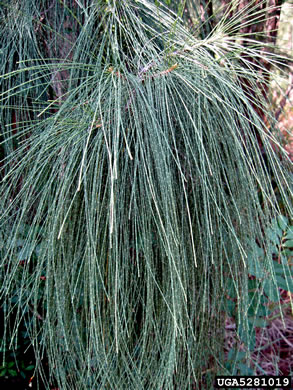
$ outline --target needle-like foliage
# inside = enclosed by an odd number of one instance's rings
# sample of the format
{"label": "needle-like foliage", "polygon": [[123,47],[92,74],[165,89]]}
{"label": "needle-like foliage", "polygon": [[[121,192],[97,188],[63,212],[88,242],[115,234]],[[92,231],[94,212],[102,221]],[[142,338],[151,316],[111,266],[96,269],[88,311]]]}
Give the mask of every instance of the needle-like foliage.
{"label": "needle-like foliage", "polygon": [[[6,32],[1,35],[1,134],[2,138],[1,231],[3,242],[1,260],[1,294],[7,317],[13,312],[13,320],[7,323],[7,330],[16,336],[20,321],[26,322],[37,357],[37,369],[42,375],[42,362],[48,359],[49,382],[55,381],[60,389],[173,389],[194,389],[205,383],[206,388],[213,388],[212,383],[206,383],[204,372],[225,373],[223,349],[224,328],[223,303],[227,278],[232,278],[238,295],[239,319],[243,329],[249,331],[246,315],[249,305],[247,298],[248,283],[247,254],[252,252],[257,263],[257,248],[261,247],[267,255],[261,265],[268,277],[274,278],[270,254],[272,250],[264,232],[272,219],[282,211],[292,217],[292,180],[289,161],[273,136],[274,125],[259,87],[265,80],[250,65],[250,58],[259,59],[260,42],[245,42],[245,36],[235,37],[233,30],[243,19],[243,10],[231,20],[225,16],[204,40],[189,32],[180,18],[162,4],[148,0],[47,2],[28,0],[12,2],[2,9],[1,23]],[[268,123],[262,123],[255,107],[267,113]],[[268,60],[277,65],[280,60],[267,48]],[[243,86],[244,81],[253,93],[249,94]]]}

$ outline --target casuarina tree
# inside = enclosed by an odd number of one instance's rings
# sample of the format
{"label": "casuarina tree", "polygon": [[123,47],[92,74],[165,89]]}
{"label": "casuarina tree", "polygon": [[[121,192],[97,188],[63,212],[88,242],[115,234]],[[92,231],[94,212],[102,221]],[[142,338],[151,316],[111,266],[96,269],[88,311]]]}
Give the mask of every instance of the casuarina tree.
{"label": "casuarina tree", "polygon": [[[213,388],[213,375],[234,373],[225,366],[223,353],[225,309],[228,282],[234,286],[237,300],[237,332],[249,341],[251,328],[247,315],[250,304],[248,297],[251,268],[259,269],[261,274],[255,295],[260,300],[263,293],[262,278],[272,281],[270,290],[279,290],[272,258],[274,249],[266,232],[273,219],[282,213],[292,218],[292,165],[277,140],[277,128],[261,90],[273,66],[284,67],[285,59],[271,50],[271,45],[251,39],[240,26],[255,22],[264,15],[251,6],[238,9],[235,1],[232,18],[230,8],[222,8],[217,23],[206,22],[203,34],[200,6],[191,27],[182,20],[184,4],[176,3],[172,10],[158,1],[142,0],[15,1],[3,5],[1,11],[1,152],[1,287],[2,304],[6,314],[6,331],[16,343],[19,324],[25,322],[36,357],[35,384],[40,377],[49,390],[51,383],[62,389],[182,389]],[[271,66],[258,73],[256,63],[261,66],[264,57]],[[290,266],[286,281],[290,283]],[[266,122],[258,113],[265,113]],[[251,19],[245,17],[247,9]]]}

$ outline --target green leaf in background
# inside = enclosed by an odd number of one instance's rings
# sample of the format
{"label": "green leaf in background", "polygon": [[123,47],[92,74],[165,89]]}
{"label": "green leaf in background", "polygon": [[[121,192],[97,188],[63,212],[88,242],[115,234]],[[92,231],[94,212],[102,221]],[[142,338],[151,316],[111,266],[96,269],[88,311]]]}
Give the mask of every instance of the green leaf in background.
{"label": "green leaf in background", "polygon": [[259,328],[263,328],[267,326],[268,325],[268,321],[264,318],[256,318],[250,317],[249,316],[248,321],[251,326]]}
{"label": "green leaf in background", "polygon": [[289,248],[293,248],[293,239],[287,239],[283,244],[284,247]]}
{"label": "green leaf in background", "polygon": [[[277,218],[274,218],[272,222],[270,227],[268,228],[267,228],[266,232],[270,231],[269,230],[275,233],[279,238],[280,240],[283,234],[283,229],[281,228]],[[283,224],[282,225],[283,227]]]}
{"label": "green leaf in background", "polygon": [[287,240],[293,240],[293,228],[291,225],[290,227],[287,231],[285,237]]}
{"label": "green leaf in background", "polygon": [[253,291],[259,288],[259,281],[256,279],[249,279],[248,282],[248,291]]}
{"label": "green leaf in background", "polygon": [[266,303],[266,301],[265,297],[261,296],[261,302],[259,297],[256,296],[250,300],[250,303],[249,308],[247,313],[249,317],[255,318],[258,317],[263,317],[267,316],[268,312],[268,310],[267,306],[262,303]]}
{"label": "green leaf in background", "polygon": [[282,250],[282,254],[288,258],[291,257],[293,257],[293,250],[285,248],[285,249]]}
{"label": "green leaf in background", "polygon": [[25,371],[30,371],[34,369],[35,367],[35,365],[30,365],[24,368]]}
{"label": "green leaf in background", "polygon": [[246,353],[244,351],[240,351],[236,349],[232,348],[231,348],[228,354],[227,359],[231,361],[239,361],[243,360],[246,356]]}
{"label": "green leaf in background", "polygon": [[8,369],[8,374],[13,377],[17,376],[18,374],[16,370],[14,370]]}
{"label": "green leaf in background", "polygon": [[288,225],[288,218],[282,215],[280,215],[277,217],[277,221],[279,226],[282,231],[285,231],[287,229]]}
{"label": "green leaf in background", "polygon": [[227,316],[234,317],[235,315],[235,306],[236,308],[235,302],[232,301],[227,299],[224,307],[224,311],[229,315]]}
{"label": "green leaf in background", "polygon": [[250,367],[243,363],[239,363],[238,368],[239,366],[239,375],[244,376],[251,376],[255,374],[253,369],[250,368]]}
{"label": "green leaf in background", "polygon": [[227,278],[227,283],[226,287],[228,296],[233,299],[236,298],[237,298],[238,295],[236,290],[235,283],[232,278]]}
{"label": "green leaf in background", "polygon": [[279,288],[284,289],[282,290],[288,291],[292,293],[293,293],[293,282],[292,278],[287,278],[287,281],[285,278],[278,275],[276,277],[276,282]]}
{"label": "green leaf in background", "polygon": [[272,264],[274,270],[277,275],[283,275],[284,271],[284,267],[283,265],[278,263],[277,261],[273,261]]}
{"label": "green leaf in background", "polygon": [[273,280],[270,280],[268,279],[263,282],[263,288],[265,293],[269,299],[273,302],[278,302],[280,298],[280,295],[277,288]]}
{"label": "green leaf in background", "polygon": [[256,277],[257,278],[261,279],[265,277],[264,267],[263,263],[259,258],[254,256],[253,254],[249,254],[247,259],[248,267],[248,274],[249,274]]}
{"label": "green leaf in background", "polygon": [[266,234],[269,239],[276,245],[279,245],[280,243],[280,238],[282,235],[282,233],[280,229],[281,235],[279,235],[275,232],[277,231],[272,229],[273,228],[269,228],[266,230]]}

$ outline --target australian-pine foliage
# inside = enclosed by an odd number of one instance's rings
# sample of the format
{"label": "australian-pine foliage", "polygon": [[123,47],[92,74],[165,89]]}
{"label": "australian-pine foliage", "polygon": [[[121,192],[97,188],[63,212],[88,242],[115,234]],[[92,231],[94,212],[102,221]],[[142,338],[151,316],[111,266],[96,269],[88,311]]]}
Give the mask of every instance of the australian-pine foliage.
{"label": "australian-pine foliage", "polygon": [[[252,6],[240,8],[231,19],[223,9],[216,23],[204,39],[200,34],[201,23],[194,18],[192,32],[182,18],[184,6],[173,5],[173,11],[158,1],[143,0],[13,1],[1,5],[0,69],[1,165],[0,203],[1,249],[1,302],[6,314],[6,334],[17,343],[18,324],[25,322],[36,357],[36,371],[49,390],[51,382],[61,389],[167,389],[214,388],[207,374],[229,374],[223,352],[226,285],[232,281],[237,296],[238,314],[236,324],[249,337],[250,326],[247,320],[249,275],[247,257],[259,264],[259,248],[263,251],[261,266],[267,278],[276,279],[271,257],[274,249],[265,232],[273,219],[282,213],[292,219],[292,165],[278,143],[276,125],[261,90],[269,75],[265,72],[257,72],[256,62],[264,59],[283,70],[284,61],[272,48],[246,38],[239,27],[242,23],[257,23],[264,15]],[[257,107],[266,114],[266,122],[259,117]],[[42,373],[45,361],[50,373]],[[243,17],[249,9],[250,18]],[[237,1],[230,3],[237,8]]]}

